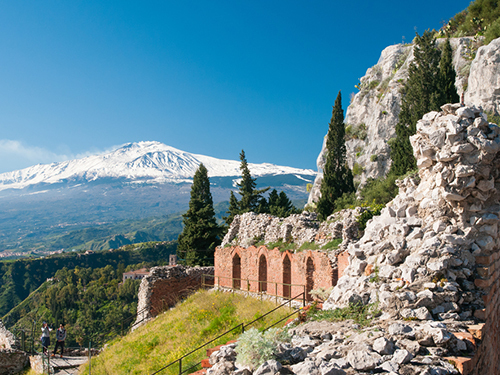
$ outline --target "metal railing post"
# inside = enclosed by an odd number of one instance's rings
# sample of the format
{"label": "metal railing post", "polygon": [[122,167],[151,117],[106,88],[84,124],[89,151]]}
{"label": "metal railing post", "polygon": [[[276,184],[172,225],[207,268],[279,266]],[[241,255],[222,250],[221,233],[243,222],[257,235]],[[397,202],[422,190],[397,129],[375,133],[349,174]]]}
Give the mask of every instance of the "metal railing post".
{"label": "metal railing post", "polygon": [[91,375],[91,340],[89,340],[89,375]]}
{"label": "metal railing post", "polygon": [[180,358],[179,361],[179,375],[183,374],[182,373],[182,358]]}

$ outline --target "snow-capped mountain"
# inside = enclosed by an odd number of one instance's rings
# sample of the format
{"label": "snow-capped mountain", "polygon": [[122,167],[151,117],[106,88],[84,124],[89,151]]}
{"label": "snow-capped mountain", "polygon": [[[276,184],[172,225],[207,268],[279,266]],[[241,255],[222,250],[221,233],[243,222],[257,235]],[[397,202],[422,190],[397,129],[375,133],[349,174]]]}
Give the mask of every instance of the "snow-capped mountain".
{"label": "snow-capped mountain", "polygon": [[[138,142],[127,144],[110,153],[85,157],[85,158],[50,164],[41,164],[16,171],[0,174],[0,190],[11,189],[20,189],[39,184],[82,183],[90,182],[102,179],[125,179],[131,182],[163,183],[170,182],[186,182],[192,178],[200,163],[204,164],[208,171],[209,177],[227,177],[240,175],[240,161],[216,159],[212,157],[185,152],[158,142]],[[266,163],[262,164],[255,164],[249,163],[249,169],[254,177],[270,175],[287,175],[306,176],[316,176],[316,171],[275,165]]]}

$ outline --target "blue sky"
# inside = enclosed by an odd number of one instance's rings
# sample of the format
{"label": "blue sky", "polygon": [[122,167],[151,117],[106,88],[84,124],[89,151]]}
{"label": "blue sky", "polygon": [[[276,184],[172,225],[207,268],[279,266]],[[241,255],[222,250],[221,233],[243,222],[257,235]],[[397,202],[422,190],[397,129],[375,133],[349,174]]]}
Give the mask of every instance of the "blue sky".
{"label": "blue sky", "polygon": [[344,109],[360,77],[377,62],[383,47],[412,40],[416,32],[436,28],[469,5],[469,1],[454,0],[407,2],[387,0],[376,1],[295,1],[291,0],[213,1],[17,1],[0,1],[0,173],[15,170],[39,163],[48,163],[105,151],[127,142],[158,141],[185,151],[221,158],[238,160],[240,149],[245,150],[248,161],[316,169],[316,161],[331,115],[331,109],[338,91],[342,91]]}

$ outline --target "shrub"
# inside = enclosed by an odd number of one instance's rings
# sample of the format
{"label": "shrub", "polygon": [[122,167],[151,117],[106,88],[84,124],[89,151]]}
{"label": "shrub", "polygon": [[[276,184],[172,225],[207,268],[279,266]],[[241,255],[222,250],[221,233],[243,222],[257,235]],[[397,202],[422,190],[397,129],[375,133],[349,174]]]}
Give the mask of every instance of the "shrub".
{"label": "shrub", "polygon": [[380,81],[376,80],[372,81],[368,84],[368,90],[371,90],[377,87],[380,83]]}
{"label": "shrub", "polygon": [[351,303],[348,307],[331,310],[318,310],[309,316],[311,320],[320,321],[324,320],[331,321],[341,321],[351,319],[356,323],[362,326],[366,326],[370,324],[371,320],[376,316],[380,314],[380,310],[378,308],[378,303],[374,303],[366,305],[359,303]]}
{"label": "shrub", "polygon": [[367,134],[366,129],[366,124],[362,123],[358,125],[351,125],[353,124],[346,125],[345,130],[345,136],[347,140],[350,139],[359,139],[363,140],[366,139]]}
{"label": "shrub", "polygon": [[362,207],[367,207],[367,208],[362,214],[358,216],[356,220],[359,224],[359,229],[363,231],[366,227],[366,223],[374,216],[376,216],[380,215],[382,209],[386,205],[382,204],[377,204],[373,203],[371,206],[367,206],[364,204],[362,204]]}
{"label": "shrub", "polygon": [[251,328],[240,336],[238,340],[238,344],[235,350],[237,354],[236,362],[249,367],[254,370],[267,361],[275,358],[277,348],[280,343],[290,341],[290,337],[287,331],[282,329],[272,328],[264,332],[259,332],[256,328]]}
{"label": "shrub", "polygon": [[319,287],[319,288],[311,290],[309,293],[314,297],[322,301],[326,301],[330,295],[333,289],[333,287],[327,288]]}
{"label": "shrub", "polygon": [[499,37],[500,37],[500,18],[499,18],[491,24],[486,31],[484,35],[485,37],[485,44],[489,44],[491,41]]}
{"label": "shrub", "polygon": [[359,175],[363,173],[363,169],[360,164],[356,163],[355,162],[352,171],[353,175],[355,176]]}
{"label": "shrub", "polygon": [[487,116],[489,122],[492,123],[499,125],[500,125],[500,115],[497,114],[497,115],[492,112],[485,112]]}
{"label": "shrub", "polygon": [[356,206],[358,202],[359,203],[356,197],[356,192],[351,192],[353,193],[345,193],[339,198],[335,201],[335,211],[337,211],[354,206]]}
{"label": "shrub", "polygon": [[313,188],[313,184],[309,183],[307,183],[306,187],[306,191],[309,193],[312,189]]}
{"label": "shrub", "polygon": [[371,204],[385,204],[392,200],[398,193],[398,189],[395,183],[397,177],[390,175],[383,179],[369,179],[367,183],[364,187],[360,192],[360,194],[364,202],[371,202]]}
{"label": "shrub", "polygon": [[376,162],[378,159],[378,155],[374,154],[370,156],[370,161],[372,162]]}

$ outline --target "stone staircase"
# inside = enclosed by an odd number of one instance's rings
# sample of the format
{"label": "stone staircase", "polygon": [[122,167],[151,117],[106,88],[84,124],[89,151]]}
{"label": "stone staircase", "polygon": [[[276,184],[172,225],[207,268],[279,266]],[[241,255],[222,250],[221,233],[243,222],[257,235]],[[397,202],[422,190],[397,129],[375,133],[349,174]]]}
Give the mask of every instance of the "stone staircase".
{"label": "stone staircase", "polygon": [[[88,361],[88,356],[66,356],[62,357],[56,356],[58,357],[50,357],[50,374],[58,375],[77,374],[80,366]],[[39,355],[35,356],[30,356],[30,365],[34,372],[39,374],[43,374],[42,357]]]}

